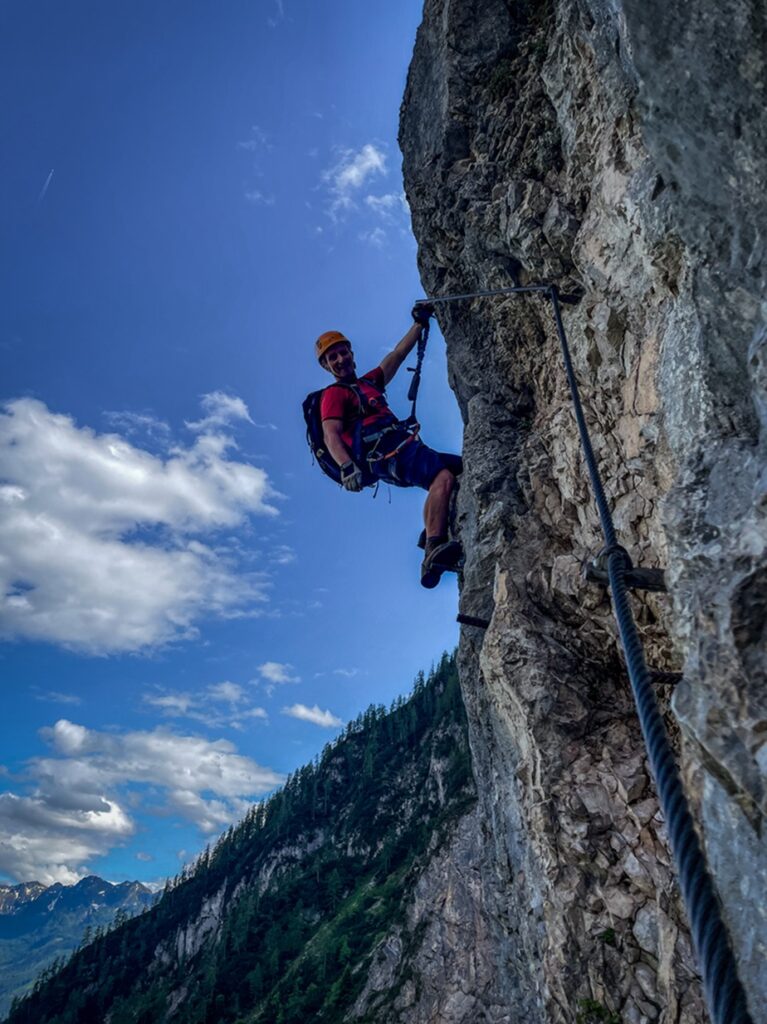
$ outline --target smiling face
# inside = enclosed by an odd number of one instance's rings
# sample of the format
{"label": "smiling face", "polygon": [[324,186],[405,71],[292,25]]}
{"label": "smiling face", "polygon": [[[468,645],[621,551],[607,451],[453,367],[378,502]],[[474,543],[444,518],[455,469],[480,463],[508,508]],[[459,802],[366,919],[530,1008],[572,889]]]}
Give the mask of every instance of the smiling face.
{"label": "smiling face", "polygon": [[355,379],[356,366],[352,349],[349,343],[345,341],[334,345],[322,356],[321,365],[327,370],[338,380],[346,380]]}

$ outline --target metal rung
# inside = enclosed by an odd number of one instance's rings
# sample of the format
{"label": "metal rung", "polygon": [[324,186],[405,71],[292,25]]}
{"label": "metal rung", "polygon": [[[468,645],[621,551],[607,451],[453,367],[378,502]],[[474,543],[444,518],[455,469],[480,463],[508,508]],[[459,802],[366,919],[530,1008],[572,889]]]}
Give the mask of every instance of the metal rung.
{"label": "metal rung", "polygon": [[664,685],[676,685],[683,679],[683,673],[679,672],[668,671],[652,670],[651,675],[652,680],[657,684]]}
{"label": "metal rung", "polygon": [[[633,568],[625,571],[625,579],[627,587],[634,590],[642,590],[667,593],[667,587],[665,582],[664,569],[654,568]],[[586,564],[584,572],[586,581],[607,587],[609,583],[607,570],[593,561]]]}
{"label": "metal rung", "polygon": [[473,616],[461,614],[457,614],[456,620],[459,624],[477,627],[477,628],[486,629],[490,626],[490,620]]}

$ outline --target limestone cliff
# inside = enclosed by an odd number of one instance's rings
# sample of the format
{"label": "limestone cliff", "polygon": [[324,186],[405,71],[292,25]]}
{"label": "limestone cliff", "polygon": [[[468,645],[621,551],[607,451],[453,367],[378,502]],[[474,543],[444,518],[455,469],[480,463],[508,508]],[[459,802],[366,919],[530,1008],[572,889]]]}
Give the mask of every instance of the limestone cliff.
{"label": "limestone cliff", "polygon": [[[763,835],[767,757],[765,622],[767,607],[767,329],[764,323],[767,109],[765,105],[765,8],[756,0],[693,0],[683,5],[647,0],[426,0],[402,110],[400,142],[423,283],[432,296],[549,280],[582,298],[564,312],[594,442],[621,540],[639,566],[666,566],[670,595],[634,597],[651,667],[684,670],[675,693],[661,692],[753,1009],[767,999],[767,855]],[[703,1021],[706,1017],[661,821],[605,594],[582,579],[580,566],[600,548],[600,534],[578,445],[549,305],[538,297],[463,301],[438,307],[452,382],[463,416],[465,466],[458,517],[468,557],[462,587],[462,612],[492,618],[488,631],[465,628],[459,656],[475,769],[489,836],[480,865],[505,1016],[507,1021]],[[456,1022],[483,1019],[475,1013],[443,1018]]]}

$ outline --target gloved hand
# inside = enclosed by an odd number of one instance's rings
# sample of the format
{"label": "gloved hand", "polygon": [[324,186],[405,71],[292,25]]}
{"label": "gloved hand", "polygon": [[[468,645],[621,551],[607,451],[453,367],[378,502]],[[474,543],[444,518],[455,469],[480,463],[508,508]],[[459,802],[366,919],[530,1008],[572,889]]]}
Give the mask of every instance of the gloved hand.
{"label": "gloved hand", "polygon": [[429,319],[434,313],[434,307],[431,303],[425,302],[418,302],[413,308],[411,312],[414,321],[422,326],[427,326]]}
{"label": "gloved hand", "polygon": [[362,470],[351,460],[340,467],[341,477],[341,483],[344,488],[351,492],[358,492],[363,489]]}

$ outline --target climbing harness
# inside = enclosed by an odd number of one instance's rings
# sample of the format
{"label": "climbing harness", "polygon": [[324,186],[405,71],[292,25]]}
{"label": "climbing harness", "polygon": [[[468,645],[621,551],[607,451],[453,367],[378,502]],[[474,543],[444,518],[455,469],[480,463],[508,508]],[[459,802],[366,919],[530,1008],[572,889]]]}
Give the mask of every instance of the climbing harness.
{"label": "climbing harness", "polygon": [[[606,566],[607,581],[635,704],[679,876],[680,887],[701,969],[705,997],[713,1024],[753,1024],[716,894],[696,830],[652,683],[676,683],[680,677],[677,673],[653,672],[648,667],[628,597],[629,586],[643,587],[641,570],[635,569],[627,551],[618,541],[581,404],[580,395],[561,314],[561,302],[578,302],[577,297],[561,295],[555,284],[541,284],[419,300],[433,304],[505,294],[538,293],[548,298],[551,304],[581,443],[605,542],[596,567]],[[459,615],[464,624],[486,628],[487,621]],[[655,585],[643,589],[664,589],[655,578]]]}

